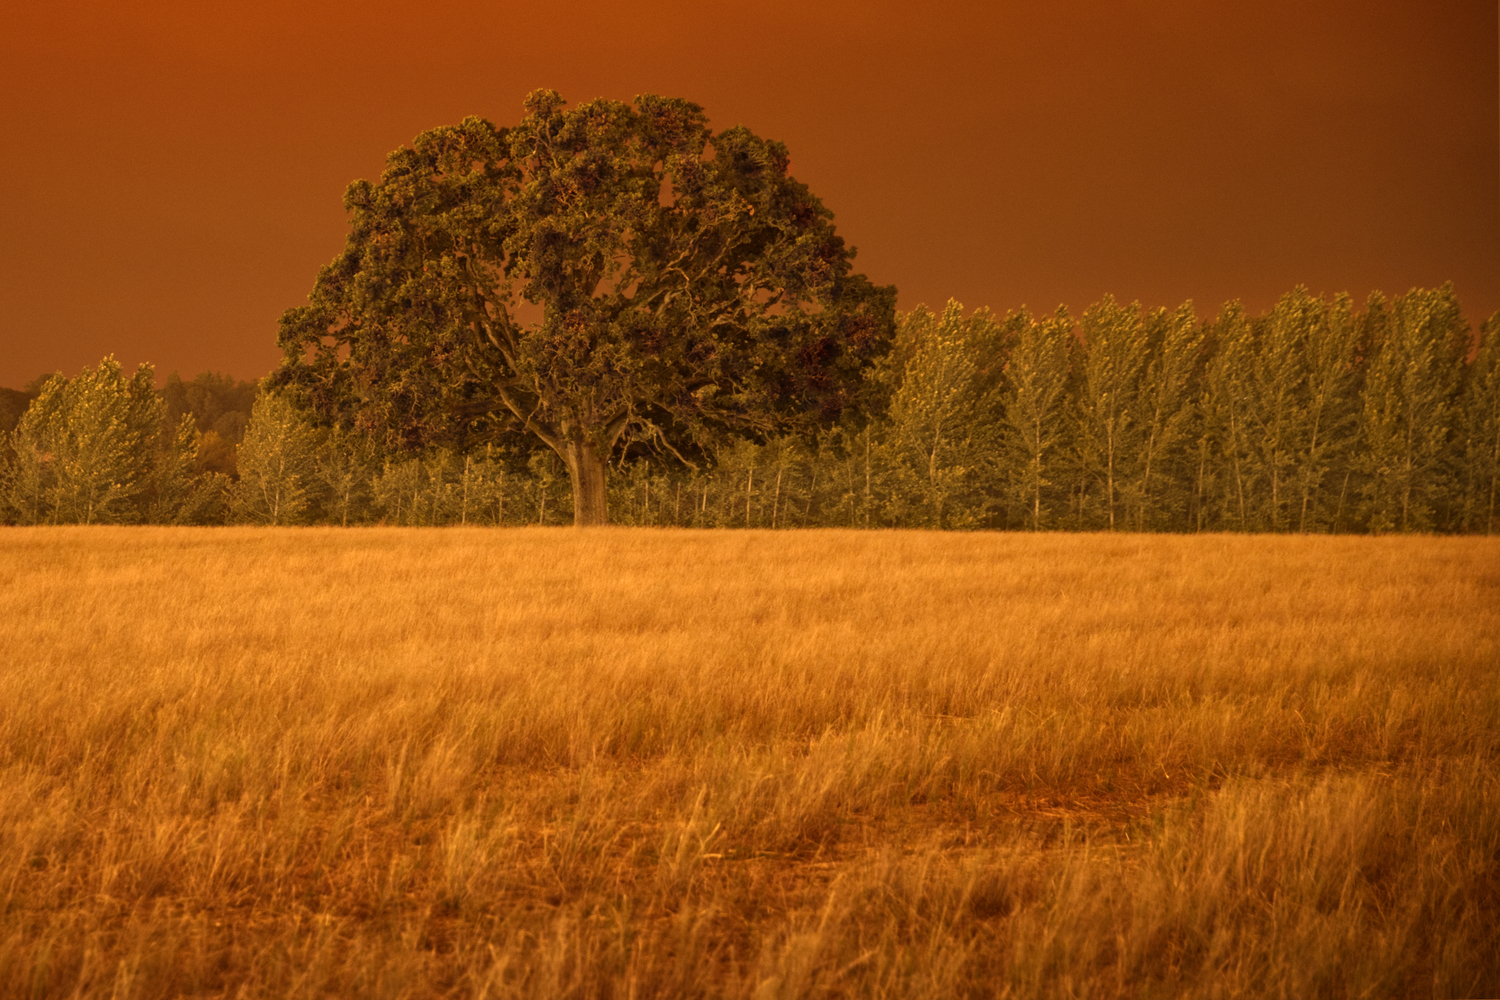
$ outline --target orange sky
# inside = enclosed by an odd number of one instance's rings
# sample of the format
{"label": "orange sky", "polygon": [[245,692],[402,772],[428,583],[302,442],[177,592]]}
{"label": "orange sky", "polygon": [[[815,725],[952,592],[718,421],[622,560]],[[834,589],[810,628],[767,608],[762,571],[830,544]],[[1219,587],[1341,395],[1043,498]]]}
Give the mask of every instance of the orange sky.
{"label": "orange sky", "polygon": [[1151,0],[902,3],[888,0],[530,4],[209,2],[63,3],[10,4],[0,16],[0,188],[8,198],[0,240],[0,385],[19,386],[43,371],[73,373],[107,353],[190,375],[208,368],[252,379],[275,366],[275,319],[309,292],[316,272],[343,244],[342,190],[352,178],[377,176],[386,153],[424,129],[478,113],[502,125],[519,119],[525,93],[547,85],[574,101],[652,92],[692,99],[721,127],[740,123],[791,146],[795,172],[826,202],[870,277],[900,287],[902,309],[955,297],[969,306],[1081,309],[1106,293],[1156,306],[1194,299],[1203,315],[1236,296],[1258,311],[1299,282],[1318,292],[1399,292],[1451,280],[1474,321],[1500,308],[1500,86],[1495,1]]}

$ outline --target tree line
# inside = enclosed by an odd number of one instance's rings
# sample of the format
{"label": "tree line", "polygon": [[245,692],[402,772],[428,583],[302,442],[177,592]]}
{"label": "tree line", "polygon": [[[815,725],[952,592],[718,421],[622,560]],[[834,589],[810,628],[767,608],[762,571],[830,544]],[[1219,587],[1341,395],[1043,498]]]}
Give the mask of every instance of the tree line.
{"label": "tree line", "polygon": [[[869,403],[831,426],[797,433],[731,437],[715,449],[688,456],[641,439],[618,451],[607,468],[610,519],[620,524],[768,528],[818,527],[1156,531],[1493,533],[1500,524],[1500,317],[1471,334],[1450,286],[1388,298],[1376,293],[1358,310],[1348,296],[1316,297],[1299,287],[1258,317],[1231,303],[1211,320],[1199,320],[1191,305],[1151,311],[1105,298],[1074,318],[1064,308],[1048,315],[919,308],[899,318],[893,346],[867,373]],[[26,404],[1,450],[0,501],[7,523],[519,525],[569,523],[574,515],[568,470],[553,450],[521,442],[403,448],[379,436],[318,422],[287,395],[208,373],[188,383],[173,374],[159,392],[149,365],[129,374],[108,358],[72,379],[52,375],[23,391]]]}
{"label": "tree line", "polygon": [[[1354,302],[1295,290],[1258,317],[1234,303],[1206,321],[1190,305],[1150,311],[1107,298],[1082,312],[895,311],[896,290],[860,275],[828,208],[792,174],[790,150],[741,126],[714,132],[702,107],[683,99],[641,95],[630,104],[600,99],[569,108],[556,91],[534,90],[512,127],[475,117],[424,132],[390,155],[378,181],[355,180],[344,194],[350,228],[343,251],[319,272],[307,302],[282,314],[277,337],[283,360],[253,396],[209,406],[232,388],[202,378],[155,395],[149,369],[128,377],[111,359],[75,378],[42,381],[8,442],[3,484],[4,517],[19,522],[514,524],[633,524],[1285,532],[1494,531],[1497,475],[1496,320],[1471,337],[1450,286]],[[0,393],[0,416],[18,400]]]}

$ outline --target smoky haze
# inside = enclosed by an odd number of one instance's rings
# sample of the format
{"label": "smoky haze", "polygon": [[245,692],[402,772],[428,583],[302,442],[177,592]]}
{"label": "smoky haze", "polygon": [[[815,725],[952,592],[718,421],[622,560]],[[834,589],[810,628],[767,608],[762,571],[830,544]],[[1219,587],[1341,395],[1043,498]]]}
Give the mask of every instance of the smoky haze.
{"label": "smoky haze", "polygon": [[210,369],[254,379],[276,364],[276,317],[303,299],[344,240],[343,188],[354,178],[378,176],[385,154],[423,130],[476,113],[503,125],[519,119],[525,93],[549,86],[573,101],[659,92],[703,104],[717,128],[741,124],[791,147],[794,173],[828,204],[870,278],[900,287],[902,309],[955,297],[969,306],[1082,309],[1107,293],[1155,307],[1193,299],[1204,316],[1235,297],[1257,312],[1299,283],[1316,293],[1398,293],[1451,280],[1473,323],[1500,307],[1500,98],[1496,4],[1147,2],[953,3],[578,4],[567,8],[442,2],[415,7],[379,1],[358,6],[269,2],[246,9],[177,3],[39,5],[7,14],[0,36],[0,181],[11,197],[0,247],[0,385],[19,386],[45,370],[72,374],[106,354],[187,373]]}

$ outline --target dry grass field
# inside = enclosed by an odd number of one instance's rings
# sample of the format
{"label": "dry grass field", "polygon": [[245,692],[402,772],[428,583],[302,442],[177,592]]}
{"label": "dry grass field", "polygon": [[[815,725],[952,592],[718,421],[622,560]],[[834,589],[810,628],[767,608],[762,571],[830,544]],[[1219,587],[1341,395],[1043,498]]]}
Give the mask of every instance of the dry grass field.
{"label": "dry grass field", "polygon": [[149,529],[0,529],[0,995],[8,997],[1286,997],[1495,997],[1500,986],[1500,539],[567,530]]}

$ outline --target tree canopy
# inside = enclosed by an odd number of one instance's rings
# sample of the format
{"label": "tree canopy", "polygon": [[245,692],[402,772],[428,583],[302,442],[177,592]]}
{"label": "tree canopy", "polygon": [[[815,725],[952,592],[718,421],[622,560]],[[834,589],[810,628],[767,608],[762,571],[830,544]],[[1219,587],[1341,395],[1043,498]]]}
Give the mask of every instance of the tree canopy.
{"label": "tree canopy", "polygon": [[[1062,307],[1050,316],[918,307],[900,318],[891,349],[869,373],[870,419],[764,436],[736,436],[695,468],[649,460],[640,443],[616,453],[607,485],[612,522],[644,526],[784,528],[792,527],[995,528],[1158,531],[1495,533],[1500,530],[1500,313],[1472,333],[1449,286],[1370,298],[1362,310],[1347,295],[1315,296],[1300,286],[1258,317],[1232,302],[1213,320],[1201,321],[1191,305],[1148,310],[1107,297],[1075,319]],[[402,456],[385,451],[364,431],[319,427],[283,394],[259,392],[239,446],[203,426],[234,430],[246,384],[209,374],[153,392],[149,369],[130,378],[112,358],[72,379],[48,375],[21,394],[38,394],[14,434],[0,434],[0,523],[204,523],[448,525],[545,525],[574,520],[565,463],[551,448],[435,446]]]}
{"label": "tree canopy", "polygon": [[57,374],[41,384],[39,396],[24,413],[11,440],[15,454],[9,468],[0,470],[0,507],[8,507],[19,523],[131,523],[143,520],[174,523],[193,501],[185,481],[198,441],[190,419],[174,427],[163,427],[163,405],[153,386],[153,369],[143,364],[129,377],[112,355],[70,380]]}
{"label": "tree canopy", "polygon": [[606,523],[605,467],[616,447],[636,441],[688,462],[731,432],[758,438],[832,422],[861,401],[867,365],[888,349],[894,326],[895,288],[875,285],[852,269],[853,251],[835,231],[832,213],[791,173],[788,149],[741,126],[713,133],[702,108],[685,100],[642,95],[631,105],[600,99],[567,110],[560,95],[544,89],[528,96],[522,122],[502,128],[478,117],[424,133],[391,155],[379,182],[356,181],[344,196],[352,228],[344,251],[320,272],[308,303],[284,314],[279,335],[285,358],[271,383],[330,420],[378,433],[390,444],[466,446],[529,435],[560,455],[571,476],[576,524]]}

